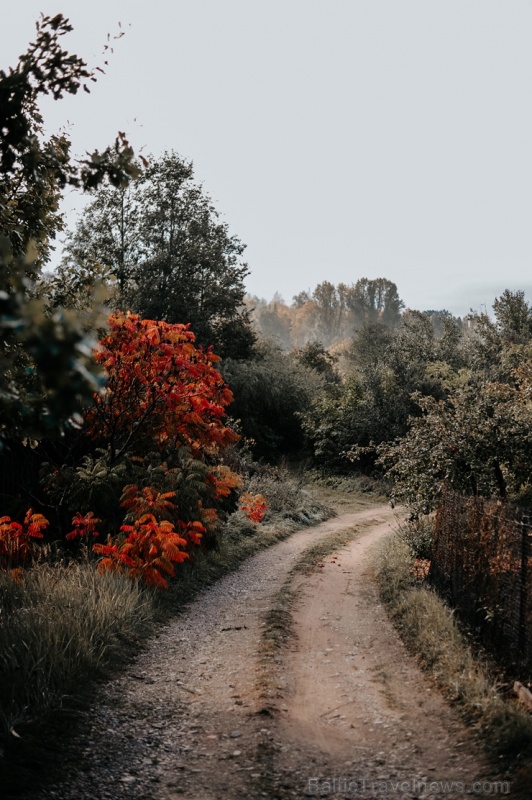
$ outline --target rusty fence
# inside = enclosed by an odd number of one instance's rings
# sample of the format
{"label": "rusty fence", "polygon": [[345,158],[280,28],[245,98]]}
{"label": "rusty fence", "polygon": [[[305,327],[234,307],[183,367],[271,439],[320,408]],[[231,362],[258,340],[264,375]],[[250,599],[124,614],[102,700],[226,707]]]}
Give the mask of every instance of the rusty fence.
{"label": "rusty fence", "polygon": [[430,579],[440,593],[446,597],[462,619],[478,633],[483,644],[494,653],[498,661],[532,678],[532,519],[530,515],[505,503],[477,497],[465,497],[445,489],[436,518],[436,530],[430,573]]}

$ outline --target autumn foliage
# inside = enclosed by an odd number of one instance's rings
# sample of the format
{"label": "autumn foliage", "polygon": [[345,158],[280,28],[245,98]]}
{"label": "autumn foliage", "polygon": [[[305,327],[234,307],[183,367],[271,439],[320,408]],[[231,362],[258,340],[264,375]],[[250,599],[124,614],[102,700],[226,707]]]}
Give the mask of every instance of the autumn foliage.
{"label": "autumn foliage", "polygon": [[204,535],[215,530],[218,524],[221,505],[241,484],[241,478],[219,462],[223,449],[239,438],[224,422],[227,407],[233,397],[215,365],[220,359],[209,349],[196,348],[194,335],[186,325],[141,319],[138,315],[118,313],[111,316],[109,333],[101,342],[96,356],[107,374],[106,390],[96,397],[86,419],[86,429],[91,439],[106,446],[110,465],[128,459],[137,466],[137,481],[124,485],[120,501],[125,517],[116,534],[108,537],[107,544],[94,543],[93,551],[101,556],[99,570],[125,572],[149,585],[164,588],[175,574],[175,565],[187,559],[191,550],[202,542]]}
{"label": "autumn foliage", "polygon": [[30,561],[33,553],[33,540],[43,538],[43,532],[49,524],[48,520],[41,514],[35,513],[29,508],[22,524],[13,520],[8,516],[0,517],[0,568],[11,571],[14,577],[18,576],[19,569]]}
{"label": "autumn foliage", "polygon": [[100,533],[96,531],[96,527],[101,521],[100,519],[96,518],[92,512],[83,515],[78,511],[72,520],[73,530],[66,535],[66,540],[85,539],[94,539],[99,537]]}
{"label": "autumn foliage", "polygon": [[184,445],[194,457],[214,454],[239,437],[223,422],[227,407],[232,400],[231,392],[214,366],[220,359],[209,349],[196,348],[194,334],[184,325],[143,319],[137,315],[116,312],[109,319],[110,332],[102,339],[96,358],[107,374],[106,390],[97,396],[86,418],[87,430],[93,439],[108,445],[112,462],[126,453],[137,452],[144,453],[155,446],[159,451],[170,452]]}
{"label": "autumn foliage", "polygon": [[265,498],[259,494],[254,495],[247,493],[240,498],[241,504],[240,508],[250,520],[256,523],[259,523],[263,521],[267,508],[267,504]]}

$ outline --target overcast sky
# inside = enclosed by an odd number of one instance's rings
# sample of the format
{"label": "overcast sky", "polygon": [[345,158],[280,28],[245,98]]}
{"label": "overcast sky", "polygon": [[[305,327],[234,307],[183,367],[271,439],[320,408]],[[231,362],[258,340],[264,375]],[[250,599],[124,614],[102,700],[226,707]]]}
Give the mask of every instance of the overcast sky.
{"label": "overcast sky", "polygon": [[40,12],[68,15],[75,29],[64,43],[94,66],[102,63],[107,34],[126,33],[114,46],[106,71],[91,92],[43,107],[49,133],[69,121],[74,150],[79,153],[112,143],[118,130],[126,131],[135,148],[157,155],[172,148],[194,162],[196,175],[235,235],[248,245],[246,255],[252,273],[247,282],[249,292],[269,299],[277,289],[289,303],[293,295],[324,280],[352,283],[361,277],[385,277],[395,282],[407,306],[414,308],[447,308],[458,315],[488,305],[506,288],[523,288],[532,300],[532,3],[528,0],[149,0],[94,0],[88,2],[25,0],[5,5],[0,28],[0,67],[12,66],[34,36],[34,23]]}

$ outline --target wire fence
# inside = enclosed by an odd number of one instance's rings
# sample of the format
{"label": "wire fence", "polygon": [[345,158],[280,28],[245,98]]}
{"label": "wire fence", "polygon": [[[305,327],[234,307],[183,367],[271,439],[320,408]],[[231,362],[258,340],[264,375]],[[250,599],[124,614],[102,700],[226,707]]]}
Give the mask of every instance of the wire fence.
{"label": "wire fence", "polygon": [[532,677],[532,519],[529,515],[503,502],[476,497],[465,497],[445,489],[436,518],[436,531],[429,579],[471,627],[478,632],[484,645],[492,651],[500,662],[513,669],[526,672],[526,677]]}

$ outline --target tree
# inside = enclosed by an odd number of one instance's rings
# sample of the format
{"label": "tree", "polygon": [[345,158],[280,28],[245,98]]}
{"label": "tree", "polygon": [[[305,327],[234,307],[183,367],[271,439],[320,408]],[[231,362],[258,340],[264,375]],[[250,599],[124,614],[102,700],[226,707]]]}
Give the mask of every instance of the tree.
{"label": "tree", "polygon": [[295,357],[300,363],[322,375],[326,383],[339,384],[339,376],[335,369],[338,359],[337,357],[328,352],[320,341],[310,341],[303,348],[295,350]]}
{"label": "tree", "polygon": [[77,408],[80,396],[90,396],[98,385],[98,375],[92,361],[92,339],[87,329],[95,327],[101,318],[97,309],[85,318],[58,309],[52,317],[45,314],[45,301],[35,295],[35,280],[43,264],[48,260],[52,241],[63,225],[58,202],[66,185],[88,189],[96,187],[107,179],[115,186],[122,185],[139,172],[124,134],[119,134],[114,146],[76,162],[71,159],[69,142],[64,136],[45,139],[38,104],[41,95],[50,94],[57,100],[69,93],[73,94],[95,78],[82,59],[63,50],[59,39],[73,29],[61,14],[52,17],[42,17],[37,26],[36,40],[20,58],[17,66],[7,72],[0,70],[0,267],[0,372],[0,436],[22,438],[59,427]]}
{"label": "tree", "polygon": [[[41,471],[41,484],[56,515],[56,528],[62,528],[75,512],[94,512],[109,533],[116,533],[124,519],[120,507],[133,509],[140,525],[145,514],[153,514],[183,528],[195,521],[214,533],[222,502],[239,483],[238,477],[220,463],[225,448],[238,440],[237,434],[225,423],[226,409],[232,399],[232,394],[215,366],[221,359],[211,351],[196,347],[194,334],[184,325],[142,319],[138,315],[116,313],[110,316],[108,333],[101,339],[96,357],[106,375],[105,390],[94,395],[92,402],[83,412],[83,426],[52,447],[41,446],[41,457],[47,452],[48,458]],[[160,534],[148,525],[141,535],[142,542]],[[124,494],[131,498],[133,505],[123,505]],[[162,502],[174,496],[171,506]],[[158,510],[151,506],[157,501],[162,503]]]}
{"label": "tree", "polygon": [[498,329],[502,338],[508,343],[512,342],[519,343],[529,341],[532,336],[532,307],[524,300],[524,290],[513,292],[505,290],[502,295],[494,300],[493,307]]}
{"label": "tree", "polygon": [[100,187],[79,221],[75,231],[70,233],[64,248],[62,261],[55,273],[47,278],[47,291],[53,305],[70,306],[75,303],[82,285],[93,285],[97,281],[103,282],[110,291],[109,301],[117,307],[123,307],[134,276],[134,272],[142,253],[140,238],[141,205],[136,183],[118,187]]}
{"label": "tree", "polygon": [[407,311],[402,315],[399,325],[393,329],[376,320],[368,321],[356,332],[348,353],[351,364],[351,371],[336,390],[314,400],[303,414],[304,431],[312,447],[316,459],[326,466],[346,470],[351,468],[350,460],[356,462],[358,468],[370,472],[374,470],[378,444],[406,435],[409,425],[409,417],[420,414],[419,407],[412,399],[412,393],[416,392],[440,398],[444,395],[439,374],[432,368],[438,365],[441,354],[439,347],[444,338],[437,340],[430,317],[418,311]]}
{"label": "tree", "polygon": [[255,348],[254,357],[245,361],[230,359],[223,360],[221,368],[225,379],[231,387],[235,398],[230,410],[232,415],[239,423],[242,434],[251,440],[256,455],[275,458],[284,453],[301,449],[304,443],[300,415],[323,390],[324,379],[317,371],[304,365],[291,353],[284,353],[276,343],[266,340],[259,340]]}
{"label": "tree", "polygon": [[340,303],[337,290],[335,285],[328,281],[324,281],[318,284],[314,290],[312,297],[317,310],[318,322],[318,334],[322,340],[328,343],[339,337],[344,309]]}
{"label": "tree", "polygon": [[249,297],[245,298],[245,302],[246,306],[249,310],[251,319],[255,327],[264,337],[274,339],[285,349],[290,349],[292,345],[292,318],[291,309],[286,306],[281,296],[276,293],[270,302],[256,297]]}
{"label": "tree", "polygon": [[136,315],[116,313],[109,320],[110,331],[101,341],[95,358],[103,365],[107,377],[105,391],[94,396],[93,404],[86,414],[86,427],[91,438],[107,448],[111,465],[126,454],[141,455],[157,449],[167,457],[184,446],[194,457],[213,455],[238,438],[223,422],[226,407],[232,400],[232,394],[213,365],[221,359],[210,350],[198,350],[194,345],[195,337],[187,326],[143,319]]}
{"label": "tree", "polygon": [[469,329],[469,339],[468,346],[471,365],[476,371],[482,371],[487,379],[504,381],[509,361],[515,368],[526,356],[532,340],[532,309],[525,300],[523,291],[512,292],[506,289],[501,296],[495,299],[493,305],[494,319],[484,312],[479,314],[470,314],[467,318]]}
{"label": "tree", "polygon": [[249,355],[254,339],[244,301],[244,280],[250,271],[242,258],[244,246],[237,237],[231,235],[203,188],[193,182],[193,165],[172,152],[152,160],[138,182],[127,190],[100,190],[84,212],[76,229],[68,240],[62,267],[84,268],[99,261],[116,280],[119,305],[143,316],[172,323],[190,323],[200,344],[213,344],[222,356],[245,357]]}
{"label": "tree", "polygon": [[396,284],[384,278],[372,279],[360,278],[346,297],[346,304],[355,314],[360,321],[379,321],[391,327],[398,324],[404,304],[399,297]]}
{"label": "tree", "polygon": [[397,501],[407,504],[414,514],[427,514],[437,506],[441,490],[444,484],[465,494],[504,499],[511,495],[516,498],[525,490],[529,490],[532,476],[532,429],[528,393],[530,389],[530,375],[513,376],[520,383],[484,383],[473,377],[455,389],[445,401],[419,395],[415,398],[422,412],[421,416],[413,417],[407,435],[393,443],[385,443],[379,448],[381,465],[387,468],[389,477],[394,480],[394,496]]}

